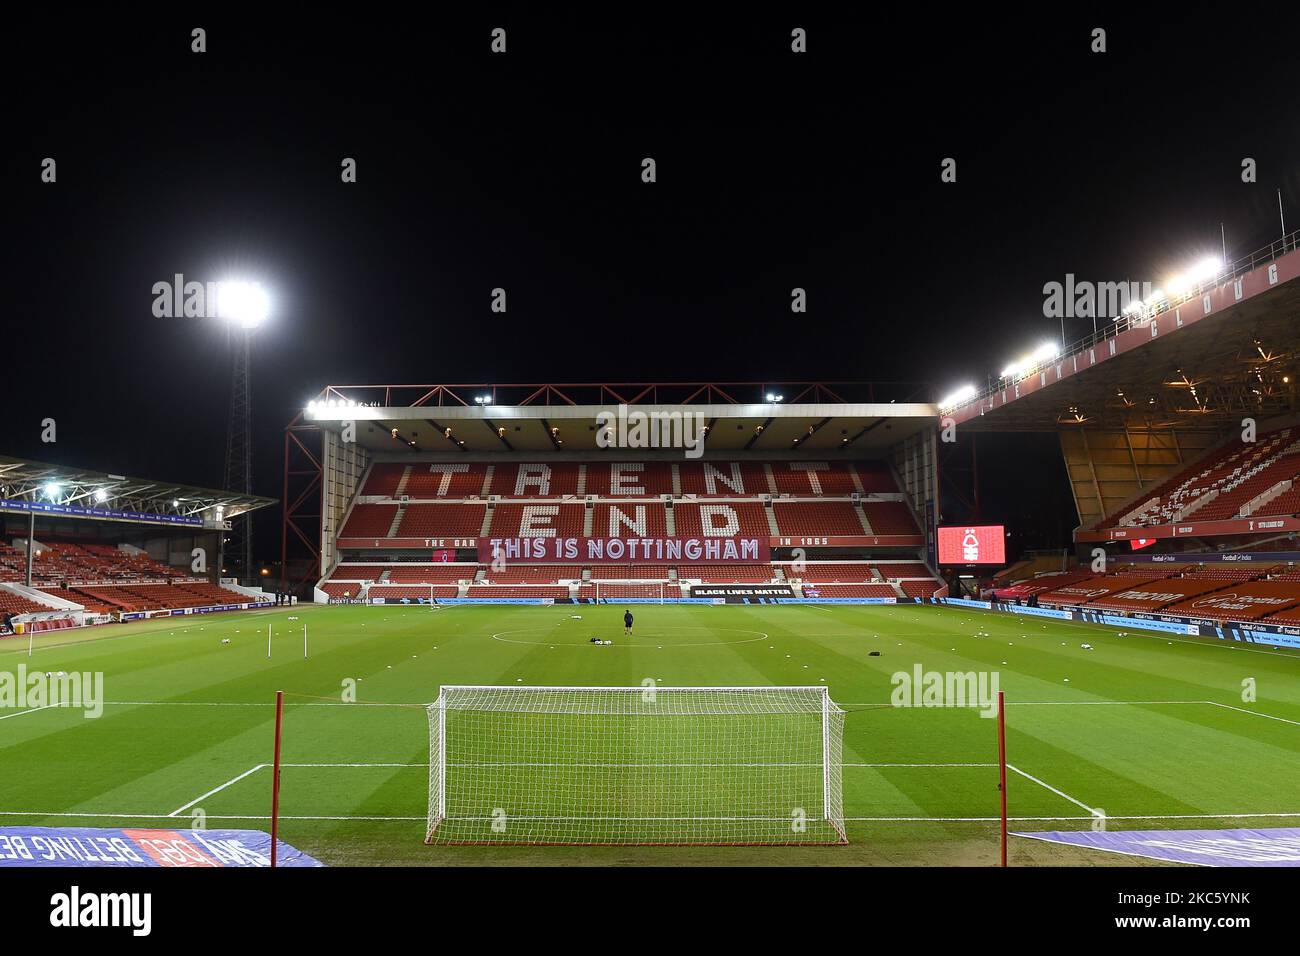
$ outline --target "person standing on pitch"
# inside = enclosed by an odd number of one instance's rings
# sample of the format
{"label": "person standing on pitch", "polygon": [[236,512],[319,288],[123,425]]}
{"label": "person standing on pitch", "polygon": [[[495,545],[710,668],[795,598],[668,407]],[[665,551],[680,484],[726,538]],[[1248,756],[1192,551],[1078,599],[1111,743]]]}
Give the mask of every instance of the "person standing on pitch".
{"label": "person standing on pitch", "polygon": [[633,621],[633,616],[629,609],[626,609],[624,615],[625,635],[629,635],[632,633]]}

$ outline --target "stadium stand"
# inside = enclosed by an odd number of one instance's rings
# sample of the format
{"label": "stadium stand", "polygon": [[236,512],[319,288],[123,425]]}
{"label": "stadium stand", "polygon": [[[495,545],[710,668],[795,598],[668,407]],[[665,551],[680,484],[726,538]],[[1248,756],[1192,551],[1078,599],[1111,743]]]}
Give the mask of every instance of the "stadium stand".
{"label": "stadium stand", "polygon": [[880,535],[894,535],[919,534],[919,529],[911,510],[905,503],[898,501],[863,501],[862,508],[872,533]]}
{"label": "stadium stand", "polygon": [[721,564],[717,565],[703,564],[694,564],[687,566],[679,566],[677,570],[679,580],[698,580],[704,583],[736,584],[745,583],[767,583],[773,579],[773,571],[770,565]]}
{"label": "stadium stand", "polygon": [[339,564],[331,575],[329,580],[356,581],[369,581],[378,580],[387,570],[391,573],[396,566],[391,564],[346,564]]}
{"label": "stadium stand", "polygon": [[1198,569],[1184,571],[1183,576],[1187,578],[1223,581],[1230,583],[1237,583],[1249,581],[1259,577],[1264,576],[1275,570],[1280,570],[1279,567],[1262,568],[1245,565],[1221,565],[1219,566],[1204,566]]}
{"label": "stadium stand", "polygon": [[406,474],[409,466],[398,464],[385,464],[381,463],[374,466],[362,487],[360,494],[364,496],[396,497],[403,478]]}
{"label": "stadium stand", "polygon": [[488,493],[505,498],[536,497],[553,498],[579,495],[578,488],[581,469],[577,463],[521,463],[495,465]]}
{"label": "stadium stand", "polygon": [[[485,466],[467,463],[437,463],[433,464],[413,464],[407,467],[405,482],[401,487],[401,493],[414,500],[442,498],[457,499],[480,497],[483,493],[487,471]],[[404,466],[376,465],[375,468],[386,467],[391,468]]]}
{"label": "stadium stand", "polygon": [[1277,611],[1261,619],[1261,623],[1286,627],[1300,627],[1300,606],[1294,605],[1288,608]]}
{"label": "stadium stand", "polygon": [[52,608],[6,590],[0,588],[0,615],[7,614],[20,614],[44,612],[50,611]]}
{"label": "stadium stand", "polygon": [[524,585],[497,585],[482,582],[471,586],[466,596],[472,598],[490,598],[494,599],[511,598],[544,599],[565,600],[571,596],[568,586]]}
{"label": "stadium stand", "polygon": [[598,596],[603,601],[615,601],[632,598],[648,599],[661,598],[668,600],[674,600],[680,596],[680,589],[675,585],[666,582],[661,584],[645,584],[601,583],[598,589],[595,585],[584,585],[579,592],[579,598],[593,600]]}
{"label": "stadium stand", "polygon": [[342,537],[384,537],[388,536],[398,511],[398,505],[378,504],[357,504],[349,516],[341,532]]}
{"label": "stadium stand", "polygon": [[868,582],[878,580],[872,571],[873,565],[868,562],[810,562],[803,564],[801,570],[796,570],[794,563],[783,562],[778,565],[782,570],[787,579],[799,579],[809,583],[847,583]]}
{"label": "stadium stand", "polygon": [[651,537],[667,535],[666,507],[659,503],[643,503],[620,502],[595,504],[591,527],[593,537],[625,537],[630,536]]}
{"label": "stadium stand", "polygon": [[847,496],[857,491],[850,465],[842,463],[810,462],[787,462],[770,465],[778,493],[799,496],[813,495],[822,496]]}
{"label": "stadium stand", "polygon": [[668,580],[673,569],[664,565],[593,565],[589,568],[590,580],[596,581],[637,580]]}
{"label": "stadium stand", "polygon": [[769,480],[767,468],[762,464],[751,462],[684,462],[676,465],[680,480],[680,494],[700,497],[753,496],[775,493],[775,485]]}
{"label": "stadium stand", "polygon": [[553,584],[563,579],[578,579],[581,574],[581,567],[572,565],[542,565],[512,564],[501,570],[493,570],[489,565],[483,568],[483,581],[494,584]]}
{"label": "stadium stand", "polygon": [[[369,582],[368,596],[391,596],[393,587],[468,584],[460,596],[491,597],[569,597],[562,582],[579,581],[583,594],[595,583],[615,582],[628,588],[607,593],[632,597],[680,596],[677,580],[716,584],[763,584],[794,576],[791,563],[742,565],[517,565],[498,572],[478,563],[429,569],[430,563],[411,564],[413,539],[507,537],[755,537],[766,540],[777,536],[826,537],[915,536],[920,547],[918,524],[885,462],[731,461],[534,462],[374,463],[364,478],[338,537],[343,559],[321,583],[326,595],[335,596]],[[924,564],[901,555],[898,561],[824,561],[807,583],[866,585],[859,593],[874,597],[930,594],[942,584]],[[376,541],[394,539],[393,551],[374,562]],[[901,589],[883,578],[912,583]]]}
{"label": "stadium stand", "polygon": [[676,532],[679,536],[735,535],[767,537],[772,533],[763,504],[755,502],[705,503],[685,502],[676,502],[673,510]]}
{"label": "stadium stand", "polygon": [[476,575],[479,566],[462,563],[435,563],[433,564],[405,564],[390,566],[388,576],[384,579],[385,583],[442,584],[456,583],[462,580],[472,580]]}
{"label": "stadium stand", "polygon": [[[1107,517],[1097,527],[1108,528],[1124,526],[1147,527],[1187,520],[1193,516],[1199,521],[1229,518],[1242,514],[1249,505],[1249,514],[1288,514],[1292,499],[1278,501],[1293,488],[1291,481],[1300,474],[1300,430],[1284,428],[1257,437],[1257,442],[1247,443],[1235,439],[1171,478],[1152,491],[1141,495],[1143,502],[1134,510]],[[1268,498],[1269,489],[1277,489],[1276,497]]]}
{"label": "stadium stand", "polygon": [[1148,583],[1152,578],[1145,576],[1111,574],[1109,575],[1092,575],[1084,579],[1059,586],[1054,590],[1040,594],[1040,601],[1045,604],[1058,605],[1083,605],[1100,598]]}
{"label": "stadium stand", "polygon": [[493,510],[488,534],[492,536],[517,537],[581,536],[584,532],[584,505],[577,503],[562,503],[548,502],[534,504],[498,503]]}
{"label": "stadium stand", "polygon": [[881,563],[877,562],[872,565],[880,572],[881,576],[887,579],[926,578],[933,578],[932,572],[923,564],[915,562],[899,562]]}
{"label": "stadium stand", "polygon": [[[396,537],[440,537],[473,536],[480,533],[487,505],[481,504],[438,503],[434,504],[412,504],[407,506],[396,530]],[[389,536],[386,528],[381,536]]]}
{"label": "stadium stand", "polygon": [[908,598],[929,598],[943,585],[938,580],[902,580],[899,585]]}
{"label": "stadium stand", "polygon": [[1069,572],[1048,573],[1014,583],[1012,586],[1025,597],[1036,594],[1042,594],[1095,578],[1099,576],[1090,570]]}
{"label": "stadium stand", "polygon": [[[793,503],[777,501],[772,504],[779,534],[799,536],[821,535],[860,536],[868,534],[860,513],[850,502],[838,501]],[[912,533],[916,530],[914,522],[911,528]]]}
{"label": "stadium stand", "polygon": [[604,497],[655,496],[673,493],[672,467],[668,463],[658,462],[625,463],[621,464],[600,462],[586,465],[586,482],[582,493]]}
{"label": "stadium stand", "polygon": [[1184,601],[1196,596],[1224,589],[1223,581],[1176,577],[1143,581],[1094,599],[1088,602],[1088,608],[1113,610],[1145,612],[1155,611],[1170,605]]}
{"label": "stadium stand", "polygon": [[1162,612],[1172,615],[1219,620],[1250,621],[1293,609],[1300,605],[1300,584],[1280,581],[1257,581],[1231,587],[1166,607]]}
{"label": "stadium stand", "polygon": [[894,493],[900,491],[888,466],[882,462],[869,461],[856,463],[852,466],[857,473],[862,486],[861,491],[868,494],[875,493]]}
{"label": "stadium stand", "polygon": [[454,598],[458,596],[459,588],[455,586],[383,585],[372,585],[366,592],[368,598],[386,598],[415,600],[432,598]]}
{"label": "stadium stand", "polygon": [[319,587],[332,599],[351,598],[359,597],[364,586],[356,582],[327,582]]}

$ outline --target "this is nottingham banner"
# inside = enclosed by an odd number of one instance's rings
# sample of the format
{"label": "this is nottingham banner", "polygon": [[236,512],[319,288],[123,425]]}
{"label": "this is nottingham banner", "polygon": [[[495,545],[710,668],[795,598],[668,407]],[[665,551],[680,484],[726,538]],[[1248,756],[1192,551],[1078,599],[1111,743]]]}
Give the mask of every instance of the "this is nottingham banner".
{"label": "this is nottingham banner", "polygon": [[766,537],[629,537],[611,538],[554,536],[550,537],[525,537],[479,538],[477,545],[479,562],[485,564],[500,562],[507,564],[588,562],[638,564],[689,562],[730,563],[767,563],[770,559],[770,543]]}

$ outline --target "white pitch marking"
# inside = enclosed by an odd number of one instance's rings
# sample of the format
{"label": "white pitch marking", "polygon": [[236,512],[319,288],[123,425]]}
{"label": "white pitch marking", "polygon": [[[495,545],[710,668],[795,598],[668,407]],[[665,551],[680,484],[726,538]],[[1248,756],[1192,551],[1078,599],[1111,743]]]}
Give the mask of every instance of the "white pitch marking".
{"label": "white pitch marking", "polygon": [[241,774],[235,777],[175,810],[167,816],[175,817],[184,811],[245,778],[268,765],[264,764],[258,764]]}
{"label": "white pitch marking", "polygon": [[[263,702],[214,701],[178,701],[160,700],[158,701],[105,701],[103,706],[182,706],[205,707],[252,707],[275,708],[275,701]],[[304,701],[286,700],[286,706],[317,707],[356,707],[427,708],[429,703],[377,702],[356,702],[350,703],[326,701]]]}
{"label": "white pitch marking", "polygon": [[1096,816],[1098,811],[1087,805],[1036,777],[1023,771],[1011,764],[1007,763],[1007,768],[1027,779],[1052,792]]}
{"label": "white pitch marking", "polygon": [[1250,715],[1269,719],[1286,723],[1300,727],[1300,721],[1293,720],[1243,708],[1211,701],[1203,702],[1214,706]]}
{"label": "white pitch marking", "polygon": [[0,720],[8,719],[21,716],[43,710],[48,709],[62,707],[62,704],[48,704],[42,706],[0,716]]}

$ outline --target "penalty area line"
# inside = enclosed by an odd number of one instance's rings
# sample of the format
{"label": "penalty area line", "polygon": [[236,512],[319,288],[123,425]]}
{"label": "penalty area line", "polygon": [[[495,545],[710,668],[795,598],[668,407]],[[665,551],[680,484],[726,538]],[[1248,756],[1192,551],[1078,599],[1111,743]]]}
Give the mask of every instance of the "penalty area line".
{"label": "penalty area line", "polygon": [[1105,814],[1099,814],[1097,810],[1087,805],[1066,793],[1048,784],[1042,780],[1018,768],[1007,762],[1006,767],[1017,774],[1085,810],[1093,817]]}
{"label": "penalty area line", "polygon": [[255,766],[198,797],[182,806],[167,816],[174,817],[205,799],[248,777],[259,770],[269,766],[263,763]]}

